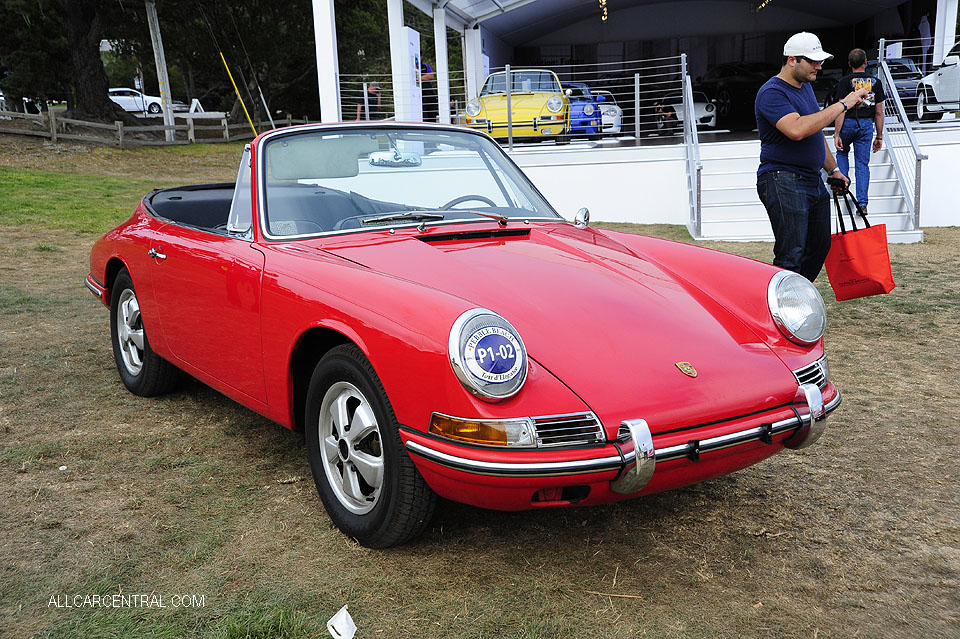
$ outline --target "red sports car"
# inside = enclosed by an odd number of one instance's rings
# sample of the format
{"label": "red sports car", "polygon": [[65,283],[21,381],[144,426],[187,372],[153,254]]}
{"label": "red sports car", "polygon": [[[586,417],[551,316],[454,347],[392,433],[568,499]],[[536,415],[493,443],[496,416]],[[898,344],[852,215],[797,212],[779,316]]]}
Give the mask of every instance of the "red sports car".
{"label": "red sports car", "polygon": [[820,436],[841,395],[830,381],[822,341],[826,315],[818,290],[798,275],[733,255],[653,238],[588,228],[584,210],[573,224],[564,221],[489,136],[450,126],[380,123],[309,125],[259,135],[243,153],[237,183],[186,186],[150,192],[129,219],[94,244],[86,285],[109,309],[114,356],[121,380],[131,392],[145,397],[170,391],[183,371],[285,427],[304,430],[315,485],[334,524],[366,546],[380,548],[406,542],[428,526],[437,495],[476,506],[507,510],[599,504],[668,490],[735,471],[784,449],[806,447]]}

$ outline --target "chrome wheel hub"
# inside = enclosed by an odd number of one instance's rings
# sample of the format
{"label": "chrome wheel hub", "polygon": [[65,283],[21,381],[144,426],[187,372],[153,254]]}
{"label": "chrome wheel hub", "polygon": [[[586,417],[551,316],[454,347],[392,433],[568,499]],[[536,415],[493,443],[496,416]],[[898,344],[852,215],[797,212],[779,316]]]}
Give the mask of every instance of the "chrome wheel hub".
{"label": "chrome wheel hub", "polygon": [[358,388],[347,382],[337,382],[328,389],[322,400],[318,426],[319,431],[320,453],[328,483],[341,505],[353,513],[359,515],[369,513],[375,506],[380,496],[383,485],[384,459],[379,427],[372,407]]}
{"label": "chrome wheel hub", "polygon": [[122,361],[128,372],[133,376],[137,376],[143,368],[144,332],[139,306],[134,292],[130,289],[125,289],[121,294],[117,306],[117,339]]}

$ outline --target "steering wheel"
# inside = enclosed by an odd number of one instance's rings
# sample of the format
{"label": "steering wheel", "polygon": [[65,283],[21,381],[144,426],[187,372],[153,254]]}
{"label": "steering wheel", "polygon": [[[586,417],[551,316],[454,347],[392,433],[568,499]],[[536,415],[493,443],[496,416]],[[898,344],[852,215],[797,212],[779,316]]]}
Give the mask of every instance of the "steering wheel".
{"label": "steering wheel", "polygon": [[440,210],[448,210],[458,204],[469,201],[479,201],[484,203],[491,207],[496,207],[496,205],[493,201],[486,197],[481,195],[465,195],[456,198],[448,202],[440,207]]}

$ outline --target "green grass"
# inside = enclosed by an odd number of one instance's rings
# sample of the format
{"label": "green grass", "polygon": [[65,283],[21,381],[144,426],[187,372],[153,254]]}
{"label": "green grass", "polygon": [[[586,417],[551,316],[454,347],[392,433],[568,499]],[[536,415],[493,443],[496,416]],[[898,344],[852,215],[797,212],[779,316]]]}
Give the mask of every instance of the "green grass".
{"label": "green grass", "polygon": [[[0,226],[32,226],[83,233],[100,234],[129,217],[140,198],[149,191],[167,184],[156,180],[87,176],[26,170],[0,168]],[[38,252],[51,250],[37,247]]]}

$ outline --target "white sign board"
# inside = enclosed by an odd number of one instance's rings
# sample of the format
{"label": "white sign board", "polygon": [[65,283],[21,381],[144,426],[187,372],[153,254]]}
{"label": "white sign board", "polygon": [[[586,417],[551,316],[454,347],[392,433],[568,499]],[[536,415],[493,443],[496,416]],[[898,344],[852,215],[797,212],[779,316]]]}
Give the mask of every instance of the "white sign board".
{"label": "white sign board", "polygon": [[408,63],[411,73],[405,75],[410,78],[409,90],[410,102],[406,118],[410,121],[423,122],[422,95],[420,47],[420,33],[409,27],[405,27],[407,34],[409,54]]}

